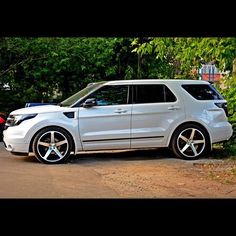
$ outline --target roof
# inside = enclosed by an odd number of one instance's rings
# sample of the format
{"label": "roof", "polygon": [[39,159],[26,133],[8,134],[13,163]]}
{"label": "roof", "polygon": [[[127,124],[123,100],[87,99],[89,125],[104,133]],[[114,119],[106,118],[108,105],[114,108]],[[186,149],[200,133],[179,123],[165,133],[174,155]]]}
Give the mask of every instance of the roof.
{"label": "roof", "polygon": [[157,83],[170,84],[208,84],[208,82],[207,81],[197,80],[188,80],[170,79],[165,80],[163,79],[140,79],[136,80],[120,80],[108,81],[103,84],[109,85],[134,84],[153,84]]}

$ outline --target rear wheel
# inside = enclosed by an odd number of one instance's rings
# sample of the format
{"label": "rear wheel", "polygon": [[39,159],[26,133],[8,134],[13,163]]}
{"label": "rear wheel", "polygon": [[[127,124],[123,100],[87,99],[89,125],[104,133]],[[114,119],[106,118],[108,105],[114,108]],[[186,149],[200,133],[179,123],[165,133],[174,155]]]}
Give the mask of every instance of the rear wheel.
{"label": "rear wheel", "polygon": [[42,129],[36,136],[33,142],[33,151],[37,159],[41,162],[48,164],[54,164],[63,163],[69,158],[72,148],[72,140],[70,136],[64,129],[57,127],[49,127]]}
{"label": "rear wheel", "polygon": [[174,133],[172,138],[171,147],[175,155],[180,158],[188,160],[193,160],[197,159],[201,156],[206,155],[210,149],[210,141],[208,133],[202,128],[200,126],[193,124],[187,124],[180,126]]}

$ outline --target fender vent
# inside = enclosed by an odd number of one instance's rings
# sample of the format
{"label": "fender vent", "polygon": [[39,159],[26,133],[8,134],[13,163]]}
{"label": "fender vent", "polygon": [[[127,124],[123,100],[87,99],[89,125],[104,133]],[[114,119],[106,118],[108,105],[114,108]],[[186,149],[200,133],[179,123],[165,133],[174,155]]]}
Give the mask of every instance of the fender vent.
{"label": "fender vent", "polygon": [[70,118],[74,118],[74,112],[65,112],[63,113],[66,117]]}

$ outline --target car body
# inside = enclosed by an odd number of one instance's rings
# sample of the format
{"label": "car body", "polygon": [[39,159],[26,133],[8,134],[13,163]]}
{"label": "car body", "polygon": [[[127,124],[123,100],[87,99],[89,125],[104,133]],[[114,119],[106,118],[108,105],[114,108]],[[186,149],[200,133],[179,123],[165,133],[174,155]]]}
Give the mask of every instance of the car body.
{"label": "car body", "polygon": [[59,105],[51,105],[37,106],[24,108],[11,112],[7,120],[4,135],[4,142],[7,150],[14,153],[34,153],[38,160],[44,163],[61,163],[66,161],[71,153],[76,153],[83,151],[128,149],[170,147],[176,156],[185,159],[193,160],[207,154],[211,149],[213,143],[221,142],[229,139],[232,135],[232,128],[227,118],[227,103],[211,84],[205,81],[189,80],[167,80],[146,79],[142,80],[125,80],[93,83],[64,101]]}

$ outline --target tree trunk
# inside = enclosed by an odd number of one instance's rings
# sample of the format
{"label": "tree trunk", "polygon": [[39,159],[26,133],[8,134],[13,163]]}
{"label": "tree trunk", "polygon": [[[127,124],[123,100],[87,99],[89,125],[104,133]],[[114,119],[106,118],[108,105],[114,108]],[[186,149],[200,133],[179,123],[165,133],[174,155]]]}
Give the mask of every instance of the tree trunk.
{"label": "tree trunk", "polygon": [[140,57],[141,57],[139,53],[138,56],[138,62],[137,73],[137,77],[140,78],[140,68],[141,70],[140,65]]}
{"label": "tree trunk", "polygon": [[233,62],[233,71],[232,72],[233,76],[236,76],[236,57]]}

